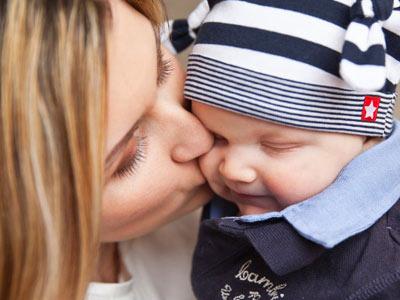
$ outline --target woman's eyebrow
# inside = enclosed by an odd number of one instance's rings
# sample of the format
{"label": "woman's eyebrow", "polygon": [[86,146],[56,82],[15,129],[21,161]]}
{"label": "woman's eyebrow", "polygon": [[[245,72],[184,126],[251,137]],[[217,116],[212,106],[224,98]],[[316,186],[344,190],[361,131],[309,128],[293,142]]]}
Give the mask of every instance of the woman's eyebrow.
{"label": "woman's eyebrow", "polygon": [[113,165],[122,149],[124,149],[131,138],[133,134],[138,127],[140,120],[133,124],[133,125],[122,138],[112,149],[106,157],[105,168],[107,170]]}

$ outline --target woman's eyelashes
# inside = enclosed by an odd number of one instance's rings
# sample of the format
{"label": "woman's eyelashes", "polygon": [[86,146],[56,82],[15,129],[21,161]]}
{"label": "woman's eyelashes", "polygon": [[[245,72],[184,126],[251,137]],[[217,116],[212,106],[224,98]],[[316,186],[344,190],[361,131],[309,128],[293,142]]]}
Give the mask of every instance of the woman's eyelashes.
{"label": "woman's eyelashes", "polygon": [[171,74],[173,72],[174,68],[173,64],[172,59],[165,59],[164,56],[161,56],[161,58],[159,62],[159,74],[157,80],[157,85],[160,86],[165,83],[168,78]]}
{"label": "woman's eyelashes", "polygon": [[146,156],[147,144],[147,137],[142,135],[138,135],[134,134],[131,141],[129,143],[128,148],[128,152],[119,165],[113,175],[114,178],[121,178],[129,176],[135,174],[141,163],[145,160]]}

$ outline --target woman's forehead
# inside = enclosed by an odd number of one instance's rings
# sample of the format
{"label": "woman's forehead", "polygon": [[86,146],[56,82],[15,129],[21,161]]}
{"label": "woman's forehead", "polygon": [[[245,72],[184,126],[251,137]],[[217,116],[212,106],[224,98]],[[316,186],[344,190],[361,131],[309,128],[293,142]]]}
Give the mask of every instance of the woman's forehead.
{"label": "woman's forehead", "polygon": [[111,7],[112,13],[112,20],[108,40],[108,117],[106,153],[108,153],[129,130],[136,121],[140,119],[145,112],[151,107],[155,99],[155,95],[157,86],[157,58],[156,39],[152,25],[146,18],[123,1],[112,1]]}

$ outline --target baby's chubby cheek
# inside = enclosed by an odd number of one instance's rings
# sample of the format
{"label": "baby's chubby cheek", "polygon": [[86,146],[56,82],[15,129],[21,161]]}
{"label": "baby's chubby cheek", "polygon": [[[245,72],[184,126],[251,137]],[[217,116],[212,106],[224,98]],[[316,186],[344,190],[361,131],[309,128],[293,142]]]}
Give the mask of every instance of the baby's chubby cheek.
{"label": "baby's chubby cheek", "polygon": [[288,172],[285,174],[277,174],[273,178],[269,178],[263,183],[283,208],[308,199],[318,194],[327,188],[335,179],[337,175],[337,172],[314,172],[310,170],[307,172]]}
{"label": "baby's chubby cheek", "polygon": [[199,163],[200,169],[207,181],[210,186],[214,191],[214,192],[219,193],[215,189],[217,182],[219,185],[222,181],[218,169],[219,161],[218,157],[214,154],[212,148],[210,151],[199,158]]}

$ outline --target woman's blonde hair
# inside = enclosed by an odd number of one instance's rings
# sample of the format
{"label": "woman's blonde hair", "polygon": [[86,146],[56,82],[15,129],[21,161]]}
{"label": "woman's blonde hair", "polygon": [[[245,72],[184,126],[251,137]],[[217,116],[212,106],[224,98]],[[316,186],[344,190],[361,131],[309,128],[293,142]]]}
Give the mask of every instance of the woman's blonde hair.
{"label": "woman's blonde hair", "polygon": [[[98,246],[98,237],[103,181],[105,131],[106,121],[106,74],[107,68],[106,41],[108,8],[106,1],[86,0],[0,0],[0,299],[82,299],[93,268]],[[126,1],[145,15],[157,26],[162,14],[159,2],[150,0]]]}

